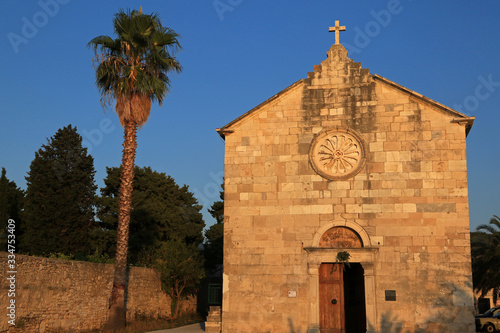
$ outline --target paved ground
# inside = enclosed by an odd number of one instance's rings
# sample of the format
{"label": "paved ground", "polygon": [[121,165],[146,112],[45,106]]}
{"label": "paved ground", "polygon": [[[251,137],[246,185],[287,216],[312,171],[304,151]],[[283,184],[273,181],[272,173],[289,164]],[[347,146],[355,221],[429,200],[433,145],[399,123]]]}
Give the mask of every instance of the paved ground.
{"label": "paved ground", "polygon": [[204,323],[202,322],[200,323],[171,329],[160,330],[148,332],[149,333],[200,333],[205,331],[204,328]]}

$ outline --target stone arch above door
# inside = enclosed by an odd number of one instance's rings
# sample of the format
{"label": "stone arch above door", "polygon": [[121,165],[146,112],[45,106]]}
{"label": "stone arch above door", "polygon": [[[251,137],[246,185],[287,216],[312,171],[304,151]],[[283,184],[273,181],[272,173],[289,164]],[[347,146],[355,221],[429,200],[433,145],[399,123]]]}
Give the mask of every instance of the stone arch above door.
{"label": "stone arch above door", "polygon": [[363,248],[363,243],[360,236],[353,230],[347,227],[341,226],[337,226],[329,229],[321,236],[319,243],[319,247],[326,248]]}
{"label": "stone arch above door", "polygon": [[[332,221],[332,222],[324,225],[317,230],[313,238],[312,247],[333,247],[340,248],[345,247],[349,248],[354,247],[371,247],[371,241],[367,232],[358,224],[354,222],[344,221]],[[337,242],[332,238],[336,235],[345,235],[344,239]],[[359,238],[359,242],[356,242],[355,238]]]}

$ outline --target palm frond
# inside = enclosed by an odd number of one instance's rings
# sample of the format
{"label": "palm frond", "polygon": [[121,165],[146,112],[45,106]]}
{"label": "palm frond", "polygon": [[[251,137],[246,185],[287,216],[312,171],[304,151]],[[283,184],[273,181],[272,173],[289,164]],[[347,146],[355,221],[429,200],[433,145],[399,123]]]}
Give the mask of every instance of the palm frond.
{"label": "palm frond", "polygon": [[151,101],[156,101],[161,105],[169,90],[170,81],[168,75],[172,70],[180,74],[182,67],[173,55],[181,48],[178,40],[180,36],[172,29],[162,26],[159,16],[155,13],[145,14],[136,10],[120,10],[114,17],[113,24],[117,39],[106,36],[99,36],[93,39],[88,43],[88,47],[93,49],[95,53],[93,61],[96,72],[96,84],[102,96],[101,103],[105,108],[111,106],[116,100],[115,109],[123,126],[127,120],[134,119],[140,127],[146,122],[150,111]]}
{"label": "palm frond", "polygon": [[490,219],[490,224],[496,226],[499,230],[500,232],[500,217],[499,217],[495,215],[494,215],[492,219]]}
{"label": "palm frond", "polygon": [[474,289],[484,295],[493,290],[495,300],[500,290],[500,219],[495,215],[490,221],[490,225],[481,225],[476,228],[476,232],[472,233],[471,238],[471,249]]}

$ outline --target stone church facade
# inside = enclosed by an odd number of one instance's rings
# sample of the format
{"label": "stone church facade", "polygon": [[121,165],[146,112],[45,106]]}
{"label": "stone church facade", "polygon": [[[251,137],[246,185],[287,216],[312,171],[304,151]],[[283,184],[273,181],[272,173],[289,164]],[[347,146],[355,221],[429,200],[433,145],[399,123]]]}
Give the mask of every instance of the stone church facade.
{"label": "stone church facade", "polygon": [[304,79],[300,80],[217,131],[225,140],[225,200],[222,329],[223,333],[246,332],[355,332],[474,332],[473,300],[470,257],[466,141],[473,119],[369,71],[349,58],[338,39],[327,53],[327,58]]}

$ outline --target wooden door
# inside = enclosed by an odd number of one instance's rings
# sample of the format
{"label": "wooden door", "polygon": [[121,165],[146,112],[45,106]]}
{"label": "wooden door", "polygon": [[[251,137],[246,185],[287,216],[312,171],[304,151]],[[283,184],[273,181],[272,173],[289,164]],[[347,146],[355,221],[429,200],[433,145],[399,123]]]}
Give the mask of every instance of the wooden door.
{"label": "wooden door", "polygon": [[344,289],[343,282],[343,268],[341,264],[321,264],[319,271],[319,295],[320,317],[320,333],[344,333],[345,331]]}

